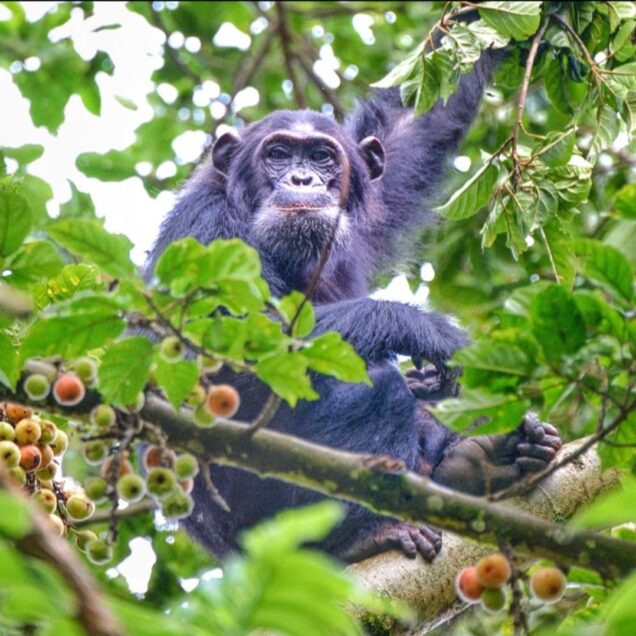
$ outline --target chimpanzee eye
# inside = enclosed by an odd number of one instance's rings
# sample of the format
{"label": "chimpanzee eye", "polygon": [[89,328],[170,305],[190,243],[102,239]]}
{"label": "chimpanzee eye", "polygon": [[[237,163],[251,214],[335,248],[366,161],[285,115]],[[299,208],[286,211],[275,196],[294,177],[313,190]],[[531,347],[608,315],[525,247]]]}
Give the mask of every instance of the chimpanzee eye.
{"label": "chimpanzee eye", "polygon": [[318,148],[312,151],[310,155],[310,159],[314,162],[319,163],[330,161],[332,157],[331,153],[327,150]]}
{"label": "chimpanzee eye", "polygon": [[267,150],[266,157],[273,160],[278,161],[284,160],[289,158],[289,153],[285,147],[279,146],[274,146]]}

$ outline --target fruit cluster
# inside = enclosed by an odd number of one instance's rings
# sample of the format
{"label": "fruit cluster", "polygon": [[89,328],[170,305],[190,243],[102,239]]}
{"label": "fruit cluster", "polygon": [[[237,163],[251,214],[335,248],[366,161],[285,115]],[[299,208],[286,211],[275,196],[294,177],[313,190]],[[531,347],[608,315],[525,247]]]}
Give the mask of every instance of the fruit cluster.
{"label": "fruit cluster", "polygon": [[[16,403],[5,403],[0,406],[0,463],[17,484],[23,487],[46,514],[54,531],[63,536],[74,522],[88,519],[94,513],[95,505],[81,489],[69,488],[60,480],[56,478],[59,463],[68,446],[68,438],[65,432],[57,427],[54,422],[39,417],[31,408]],[[91,541],[85,541],[83,547],[91,559],[93,546]],[[103,541],[93,534],[91,539]]]}
{"label": "fruit cluster", "polygon": [[[512,571],[510,563],[504,555],[497,553],[488,556],[480,560],[476,566],[469,566],[462,569],[456,577],[455,582],[456,593],[461,600],[467,603],[475,603],[480,602],[483,608],[492,613],[502,612],[506,608],[507,600],[505,587],[510,579]],[[530,580],[530,588],[534,598],[544,603],[555,603],[561,598],[565,589],[565,576],[560,569],[553,567],[545,567],[535,571]]]}

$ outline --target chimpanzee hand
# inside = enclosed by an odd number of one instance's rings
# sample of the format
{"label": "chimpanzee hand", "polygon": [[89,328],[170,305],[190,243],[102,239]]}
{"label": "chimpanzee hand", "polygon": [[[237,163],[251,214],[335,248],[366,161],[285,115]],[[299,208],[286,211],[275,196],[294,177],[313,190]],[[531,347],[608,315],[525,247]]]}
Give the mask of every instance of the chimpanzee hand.
{"label": "chimpanzee hand", "polygon": [[432,402],[440,400],[447,397],[456,397],[459,393],[459,387],[457,379],[461,373],[461,369],[446,369],[446,373],[441,372],[433,365],[428,365],[421,369],[414,368],[408,369],[405,373],[405,378],[407,385],[415,397],[420,400],[428,402]]}
{"label": "chimpanzee hand", "polygon": [[440,551],[442,546],[442,534],[437,530],[425,525],[415,526],[401,521],[385,519],[373,533],[356,541],[345,551],[340,553],[339,557],[343,560],[350,563],[359,561],[389,550],[399,550],[406,556],[413,559],[419,554],[428,562],[432,562]]}
{"label": "chimpanzee hand", "polygon": [[541,422],[535,413],[530,412],[525,415],[522,423],[517,430],[507,434],[480,436],[460,438],[456,443],[448,448],[442,460],[434,470],[433,479],[437,482],[458,490],[478,495],[501,490],[519,481],[525,474],[539,471],[551,462],[561,445],[561,439],[557,430],[549,424]]}

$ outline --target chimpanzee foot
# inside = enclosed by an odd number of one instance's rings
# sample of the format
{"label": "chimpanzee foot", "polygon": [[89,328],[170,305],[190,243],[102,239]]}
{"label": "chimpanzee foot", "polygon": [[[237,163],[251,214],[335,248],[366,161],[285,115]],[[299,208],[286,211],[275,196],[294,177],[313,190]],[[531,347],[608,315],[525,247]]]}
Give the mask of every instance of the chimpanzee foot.
{"label": "chimpanzee foot", "polygon": [[558,432],[552,425],[542,422],[535,413],[529,412],[524,417],[521,425],[514,431],[508,434],[488,435],[459,438],[450,448],[445,451],[445,455],[434,471],[433,480],[455,489],[478,495],[497,492],[517,483],[525,474],[540,471],[552,461],[561,444],[561,439]]}
{"label": "chimpanzee foot", "polygon": [[442,546],[442,536],[440,532],[426,525],[415,526],[403,522],[392,520],[386,520],[369,536],[356,541],[347,550],[340,554],[340,558],[348,562],[356,562],[390,550],[399,550],[407,557],[413,559],[419,554],[428,562],[432,562],[440,551]]}

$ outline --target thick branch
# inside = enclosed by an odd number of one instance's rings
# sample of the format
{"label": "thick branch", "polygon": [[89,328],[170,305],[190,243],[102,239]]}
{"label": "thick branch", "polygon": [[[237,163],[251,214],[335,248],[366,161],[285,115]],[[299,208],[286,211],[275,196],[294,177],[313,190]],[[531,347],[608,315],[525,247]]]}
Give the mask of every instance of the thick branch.
{"label": "thick branch", "polygon": [[[47,562],[55,568],[67,582],[74,593],[78,603],[78,619],[87,633],[93,636],[123,636],[124,632],[106,604],[98,586],[67,541],[56,536],[44,516],[34,510],[31,515],[31,529],[27,535],[15,542],[16,547],[22,552]],[[0,469],[0,490],[17,490]]]}
{"label": "thick branch", "polygon": [[[417,624],[410,633],[425,633],[436,625],[445,622],[465,609],[465,605],[457,601],[453,583],[455,575],[461,568],[475,563],[484,556],[493,552],[493,548],[466,540],[454,534],[444,533],[442,552],[431,565],[421,559],[407,560],[400,553],[388,552],[349,567],[363,586],[394,599],[405,601],[417,614]],[[523,499],[514,499],[510,503],[520,510],[546,520],[571,517],[585,502],[592,500],[600,493],[617,484],[619,475],[615,470],[601,474],[599,458],[593,450],[588,450],[576,463],[567,465],[545,480],[543,484]],[[585,444],[585,439],[569,444],[559,452],[560,458],[569,455]],[[401,633],[395,624],[391,633]],[[387,626],[387,617],[381,617],[382,622]],[[559,531],[565,533],[566,529],[561,527]]]}
{"label": "thick branch", "polygon": [[186,417],[176,415],[166,403],[150,395],[141,416],[161,426],[174,446],[189,450],[198,456],[205,455],[212,461],[301,485],[325,494],[363,505],[379,513],[397,517],[412,523],[429,523],[491,545],[508,542],[520,552],[550,559],[567,564],[583,564],[608,576],[624,576],[636,567],[636,545],[591,532],[574,532],[561,526],[547,522],[516,509],[490,503],[485,500],[447,489],[415,473],[394,474],[374,471],[368,467],[369,456],[340,451],[268,430],[249,435],[247,425],[222,421],[210,429],[194,428]]}

